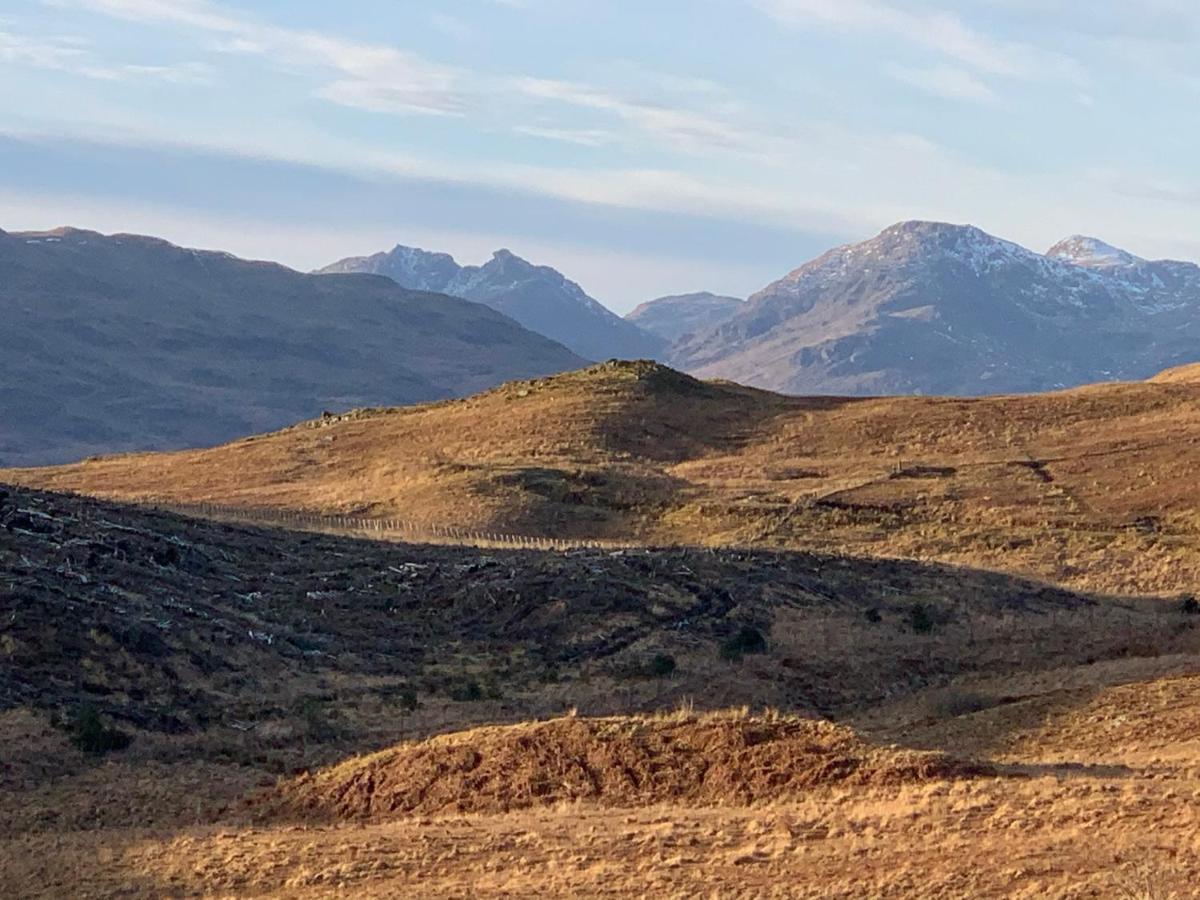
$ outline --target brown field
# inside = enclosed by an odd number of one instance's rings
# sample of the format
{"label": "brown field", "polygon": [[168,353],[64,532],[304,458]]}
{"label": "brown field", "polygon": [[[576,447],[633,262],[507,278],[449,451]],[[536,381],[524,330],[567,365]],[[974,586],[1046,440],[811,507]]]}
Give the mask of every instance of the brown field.
{"label": "brown field", "polygon": [[[870,750],[881,778],[839,779],[848,758],[844,746],[834,749],[821,772],[767,800],[718,796],[614,804],[600,800],[568,800],[508,811],[360,815],[353,806],[340,816],[263,813],[261,797],[296,793],[290,779],[276,786],[250,769],[195,761],[171,766],[145,758],[146,747],[100,765],[75,759],[60,737],[27,713],[3,714],[4,739],[53,754],[61,771],[41,790],[11,791],[0,824],[0,872],[8,896],[510,897],[541,896],[1028,898],[1189,898],[1200,873],[1200,768],[1197,741],[1200,676],[1122,682],[1151,672],[1142,662],[1088,673],[1066,690],[1049,690],[976,713],[924,715],[917,723],[883,707],[873,739],[969,747],[996,761],[994,774],[936,766],[885,767],[879,762],[914,755],[905,748]],[[488,759],[497,738],[469,731],[451,739]],[[674,729],[703,727],[706,719],[685,713],[666,718]],[[624,728],[652,730],[656,720],[627,719]],[[345,766],[319,776],[336,788]],[[810,746],[808,763],[823,750]]]}
{"label": "brown field", "polygon": [[[651,364],[614,364],[433,406],[351,413],[207,451],[108,458],[62,468],[0,472],[0,567],[0,895],[19,897],[431,897],[1188,898],[1200,878],[1200,607],[1184,601],[1200,580],[1200,382],[1193,367],[1143,384],[1104,385],[1049,395],[972,400],[787,398],[723,383],[702,383]],[[384,518],[515,534],[600,538],[631,545],[561,551],[413,544],[222,523],[20,485],[168,504],[214,503]],[[88,720],[130,742],[103,755],[84,751]]]}
{"label": "brown field", "polygon": [[0,478],[16,483],[127,500],[175,503],[215,502],[256,508],[402,518],[413,522],[528,535],[613,539],[639,544],[740,545],[936,560],[1026,574],[1086,590],[1167,594],[1193,590],[1200,577],[1200,380],[1194,367],[1176,370],[1150,382],[1099,385],[1052,394],[985,398],[791,398],[720,382],[704,383],[650,363],[612,363],[553,378],[513,384],[461,401],[335,416],[209,450],[103,458],[60,468],[4,471]]}
{"label": "brown field", "polygon": [[[0,506],[0,886],[14,897],[558,897],[1190,897],[1200,868],[1200,618],[1168,600],[1076,593],[1003,574],[926,563],[789,552],[681,549],[553,553],[412,545],[230,526],[79,498],[6,488]],[[132,742],[101,757],[79,750],[72,713],[86,703]],[[762,635],[765,644],[727,651],[746,626]],[[647,666],[669,655],[670,672]]]}

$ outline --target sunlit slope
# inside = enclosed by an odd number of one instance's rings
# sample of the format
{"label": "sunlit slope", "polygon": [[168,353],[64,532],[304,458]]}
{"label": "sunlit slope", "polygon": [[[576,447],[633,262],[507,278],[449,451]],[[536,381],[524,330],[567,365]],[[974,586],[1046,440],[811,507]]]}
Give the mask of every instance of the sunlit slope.
{"label": "sunlit slope", "polygon": [[1200,384],[1185,379],[1100,385],[1050,394],[981,398],[794,398],[719,382],[702,382],[652,363],[610,363],[556,377],[512,384],[461,401],[348,414],[203,451],[114,457],[59,468],[3,471],[0,480],[128,499],[213,502],[382,516],[518,533],[613,537],[649,542],[742,543],[764,546],[811,547],[950,560],[1020,571],[1091,588],[1150,591],[1182,591],[1200,582],[1197,550],[1200,516]]}

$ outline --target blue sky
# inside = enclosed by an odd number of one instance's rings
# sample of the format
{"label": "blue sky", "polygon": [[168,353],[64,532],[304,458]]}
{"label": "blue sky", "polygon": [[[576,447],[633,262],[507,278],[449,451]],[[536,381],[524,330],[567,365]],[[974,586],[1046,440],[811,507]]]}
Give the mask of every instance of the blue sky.
{"label": "blue sky", "polygon": [[931,218],[970,223],[1040,250],[1072,232],[1094,234],[1142,255],[1200,259],[1200,5],[1191,0],[962,0],[956,3],[886,0],[452,0],[436,4],[389,0],[3,0],[0,11],[0,228],[15,230],[68,225],[141,232],[305,268],[403,243],[452,252],[463,262],[480,262],[497,246],[559,268],[619,312],[660,293],[707,289],[746,295],[835,243],[861,239],[900,219]]}

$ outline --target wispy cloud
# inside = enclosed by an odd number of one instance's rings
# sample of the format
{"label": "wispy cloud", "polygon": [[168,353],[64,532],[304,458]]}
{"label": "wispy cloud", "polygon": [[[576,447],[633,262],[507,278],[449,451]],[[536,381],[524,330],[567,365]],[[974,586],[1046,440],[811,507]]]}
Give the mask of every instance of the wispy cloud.
{"label": "wispy cloud", "polygon": [[526,96],[610,113],[640,130],[697,149],[741,150],[746,148],[746,134],[734,124],[686,108],[632,100],[615,93],[579,83],[559,80],[524,77],[513,81],[516,88]]}
{"label": "wispy cloud", "polygon": [[[487,75],[444,64],[389,45],[351,41],[311,31],[278,26],[237,14],[206,0],[44,0],[54,5],[81,8],[131,21],[174,25],[217,37],[222,50],[259,56],[290,68],[311,68],[314,62],[333,76],[314,91],[316,96],[341,105],[379,113],[457,115],[475,114],[501,96],[513,104],[557,104],[609,114],[645,137],[687,152],[744,150],[749,146],[742,128],[681,103],[632,98],[607,88],[571,81],[523,76]],[[663,94],[687,94],[696,102],[713,96],[720,88],[709,80],[660,77],[658,87]],[[600,139],[601,129],[545,127],[540,136],[590,144]]]}
{"label": "wispy cloud", "polygon": [[914,67],[894,65],[884,69],[892,78],[931,94],[950,99],[986,104],[997,104],[1000,98],[987,84],[971,72],[959,67],[940,65],[929,67]]}
{"label": "wispy cloud", "polygon": [[466,106],[460,82],[464,74],[455,68],[431,62],[418,55],[387,46],[345,40],[310,31],[283,27],[250,19],[202,0],[47,0],[53,5],[83,8],[130,21],[174,25],[219,36],[222,49],[261,56],[289,66],[311,66],[315,64],[335,73],[334,79],[318,90],[318,95],[331,101],[374,111],[440,114],[460,114]]}
{"label": "wispy cloud", "polygon": [[154,80],[175,83],[205,83],[212,77],[210,68],[201,63],[189,62],[171,65],[155,65],[135,63],[116,63],[98,58],[85,40],[71,36],[37,37],[0,30],[0,62],[24,65],[46,70],[64,72],[99,81]]}
{"label": "wispy cloud", "polygon": [[601,129],[584,129],[552,128],[536,126],[517,126],[512,129],[517,134],[548,140],[589,147],[599,147],[616,142],[616,137],[612,132]]}
{"label": "wispy cloud", "polygon": [[875,32],[945,56],[980,72],[995,76],[1035,79],[1064,79],[1074,82],[1085,80],[1086,74],[1078,62],[1064,55],[1027,44],[996,39],[972,28],[956,14],[911,9],[892,0],[751,0],[754,6],[778,21],[795,26],[819,26],[847,31]]}

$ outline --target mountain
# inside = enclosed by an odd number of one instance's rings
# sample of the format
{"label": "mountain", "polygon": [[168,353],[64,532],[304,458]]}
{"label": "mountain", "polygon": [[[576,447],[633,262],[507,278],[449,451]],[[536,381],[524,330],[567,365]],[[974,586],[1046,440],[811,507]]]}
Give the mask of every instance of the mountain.
{"label": "mountain", "polygon": [[364,272],[387,276],[405,288],[434,291],[482,303],[505,314],[529,329],[556,340],[583,357],[593,360],[659,358],[665,355],[665,341],[620,318],[584,292],[582,288],[551,267],[534,265],[506,250],[498,250],[484,266],[458,266],[451,256],[398,245],[393,250],[365,257],[347,258],[320,270],[318,274]]}
{"label": "mountain", "polygon": [[362,275],[320,277],[298,273],[278,265],[178,247],[156,238],[63,229],[44,233],[0,234],[0,459],[10,465],[58,462],[93,454],[216,444],[247,433],[269,430],[329,410],[446,398],[483,389],[505,380],[575,368],[584,361],[570,351],[478,303],[401,289],[390,280]]}
{"label": "mountain", "polygon": [[1096,238],[1075,235],[1056,244],[1047,251],[1046,256],[1052,259],[1062,260],[1080,266],[1103,270],[1108,269],[1132,267],[1144,264],[1146,261]]}
{"label": "mountain", "polygon": [[709,332],[686,339],[673,350],[672,362],[693,372],[792,393],[891,394],[914,393],[963,395],[1043,390],[1103,380],[1139,379],[1200,356],[1200,267],[1189,263],[1146,261],[1091,238],[1071,237],[1043,255],[969,227],[929,222],[907,222],[893,226],[868,242],[836,248],[758,292],[730,319]]}
{"label": "mountain", "polygon": [[278,432],[202,451],[130,455],[56,468],[0,471],[0,481],[128,500],[152,498],[171,504],[214,503],[241,507],[404,519],[400,537],[422,540],[455,529],[573,539],[598,538],[638,544],[751,546],[926,559],[1020,573],[1093,591],[1157,593],[1193,590],[1200,577],[1200,378],[1183,370],[1156,382],[1112,383],[1043,394],[973,398],[886,397],[858,398],[784,396],[727,382],[704,382],[658,364],[615,362],[532,381],[517,382],[453,402],[325,417]]}
{"label": "mountain", "polygon": [[700,292],[662,297],[641,304],[625,316],[626,320],[672,344],[687,336],[701,334],[731,318],[741,307],[743,301],[734,297],[718,295],[708,292]]}

